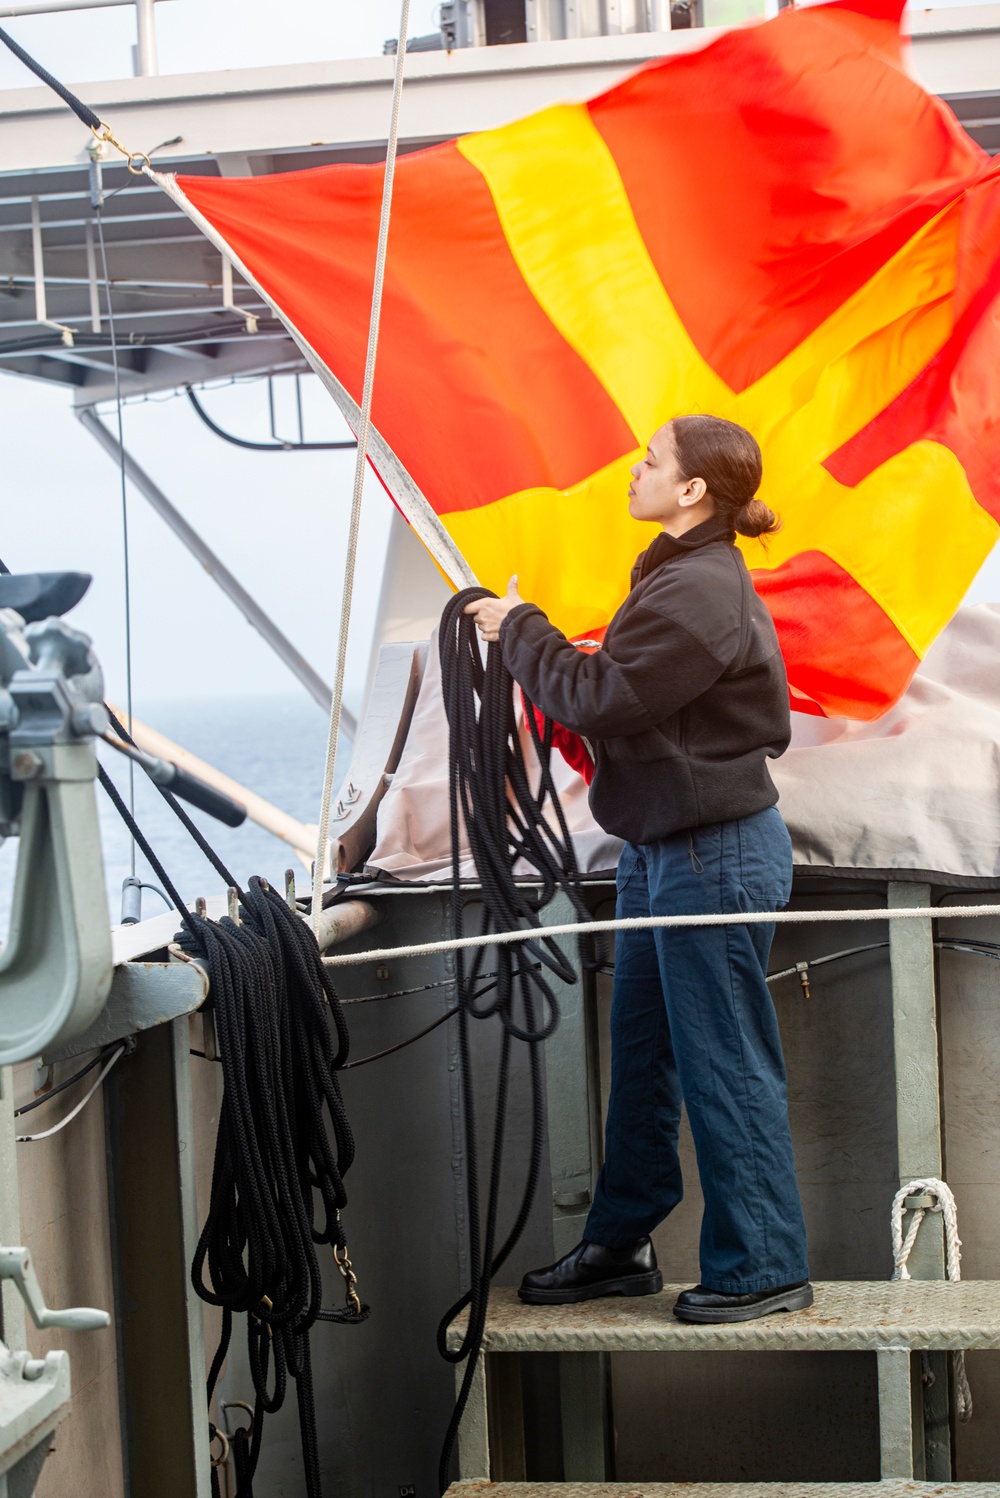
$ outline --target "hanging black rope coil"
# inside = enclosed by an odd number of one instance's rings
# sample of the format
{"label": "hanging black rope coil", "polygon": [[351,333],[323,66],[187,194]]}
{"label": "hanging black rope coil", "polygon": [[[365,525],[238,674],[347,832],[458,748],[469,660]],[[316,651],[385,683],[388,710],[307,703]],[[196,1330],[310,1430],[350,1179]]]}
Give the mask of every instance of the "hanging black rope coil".
{"label": "hanging black rope coil", "polygon": [[251,878],[238,925],[226,918],[216,923],[192,917],[208,967],[224,1081],[209,1210],[192,1266],[192,1283],[200,1297],[223,1310],[223,1331],[208,1379],[210,1400],[231,1339],[233,1313],[247,1314],[248,1356],[257,1401],[246,1467],[251,1482],[259,1455],[263,1414],[276,1412],[284,1402],[289,1376],[296,1382],[307,1498],[320,1498],[320,1476],[308,1333],[317,1320],[361,1322],[369,1312],[357,1299],[345,1310],[323,1311],[319,1245],[329,1245],[343,1264],[347,1248],[340,1213],[346,1202],[344,1178],[354,1158],[354,1144],[336,1074],[347,1060],[349,1041],[343,1012],[311,931],[265,881]]}
{"label": "hanging black rope coil", "polygon": [[[256,1399],[251,1430],[240,1437],[237,1498],[251,1498],[265,1415],[283,1406],[289,1376],[295,1381],[307,1498],[322,1498],[308,1333],[318,1320],[360,1324],[370,1311],[357,1297],[340,1212],[347,1202],[343,1179],[354,1159],[354,1143],[336,1073],[348,1062],[349,1038],[343,1010],[311,929],[263,879],[253,877],[241,898],[240,921],[211,921],[188,909],[104,768],[99,766],[100,781],[177,908],[185,927],[184,943],[206,961],[224,1083],[208,1213],[192,1266],[192,1284],[201,1298],[223,1309],[222,1332],[206,1384],[209,1406],[231,1341],[234,1313],[247,1313],[248,1353]],[[319,1246],[329,1245],[348,1292],[344,1309],[323,1310]]]}
{"label": "hanging black rope coil", "polygon": [[[455,952],[468,1203],[470,1288],[446,1313],[438,1329],[438,1351],[451,1363],[468,1362],[441,1453],[439,1479],[442,1493],[449,1484],[452,1453],[480,1354],[491,1280],[509,1256],[524,1230],[536,1193],[542,1159],[544,1116],[540,1047],[559,1022],[558,1003],[545,970],[565,982],[575,981],[575,969],[555,941],[540,934],[539,940],[496,947],[496,986],[489,1003],[481,1003],[480,972],[487,948]],[[463,612],[469,601],[494,594],[478,587],[459,592],[444,609],[439,636],[443,696],[450,734],[450,788],[453,934],[464,935],[463,897],[459,884],[461,835],[464,828],[482,888],[482,932],[539,927],[539,911],[561,888],[582,918],[587,919],[572,842],[550,770],[552,724],[540,735],[533,712],[526,715],[540,767],[539,787],[533,790],[517,730],[512,679],[504,667],[498,644],[489,645],[484,666],[474,620]],[[528,1166],[515,1220],[497,1249],[499,1201],[513,1040],[525,1042],[529,1049],[531,1139]],[[470,1020],[495,1016],[501,1024],[496,1106],[485,1204],[481,1193],[470,1041]],[[454,1319],[468,1307],[468,1326],[458,1351],[447,1350],[447,1333]],[[515,881],[514,868],[522,858],[539,873],[541,889]]]}

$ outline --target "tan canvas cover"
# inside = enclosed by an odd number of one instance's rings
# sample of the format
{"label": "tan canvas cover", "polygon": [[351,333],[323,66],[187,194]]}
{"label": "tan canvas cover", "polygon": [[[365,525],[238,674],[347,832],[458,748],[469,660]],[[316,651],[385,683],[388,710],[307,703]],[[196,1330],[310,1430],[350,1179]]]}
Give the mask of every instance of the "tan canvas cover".
{"label": "tan canvas cover", "polygon": [[[812,873],[931,875],[938,882],[990,886],[1000,881],[1000,604],[963,608],[931,650],[902,701],[876,724],[793,715],[793,745],[773,767],[781,811],[791,831],[797,870]],[[448,748],[435,638],[402,760],[380,810],[377,844],[369,865],[398,879],[427,881],[449,876]],[[614,869],[621,844],[601,830],[590,815],[584,782],[555,755],[553,765],[581,868],[588,873]],[[471,860],[466,860],[462,877],[475,877]],[[526,730],[522,730],[528,758],[534,758]]]}

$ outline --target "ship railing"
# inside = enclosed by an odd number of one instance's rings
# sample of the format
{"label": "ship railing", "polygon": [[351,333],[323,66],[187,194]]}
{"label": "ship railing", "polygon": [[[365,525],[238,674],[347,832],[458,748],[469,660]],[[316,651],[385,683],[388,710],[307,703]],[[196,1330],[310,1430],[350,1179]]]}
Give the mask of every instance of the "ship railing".
{"label": "ship railing", "polygon": [[131,6],[136,14],[137,40],[133,49],[135,76],[154,76],[158,73],[156,39],[155,5],[159,0],[25,0],[17,5],[0,5],[0,20],[63,12]]}
{"label": "ship railing", "polygon": [[[523,4],[510,4],[500,0],[444,0],[438,10],[438,29],[430,34],[411,37],[406,45],[409,52],[484,46],[515,42],[537,42],[667,31],[725,24],[756,18],[771,18],[794,0],[523,0]],[[383,50],[389,55],[396,51],[396,39],[388,39]]]}

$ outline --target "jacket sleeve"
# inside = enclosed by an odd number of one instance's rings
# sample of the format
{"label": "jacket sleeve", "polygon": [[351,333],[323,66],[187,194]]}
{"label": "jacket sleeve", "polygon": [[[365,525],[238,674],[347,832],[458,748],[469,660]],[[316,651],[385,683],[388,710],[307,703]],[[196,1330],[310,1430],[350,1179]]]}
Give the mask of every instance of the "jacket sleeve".
{"label": "jacket sleeve", "polygon": [[580,652],[535,605],[523,604],[510,611],[501,625],[500,643],[505,665],[527,696],[551,717],[577,734],[601,740],[649,731],[708,689],[726,669],[685,627],[658,612],[637,604],[615,629],[613,656],[603,649],[592,654]]}

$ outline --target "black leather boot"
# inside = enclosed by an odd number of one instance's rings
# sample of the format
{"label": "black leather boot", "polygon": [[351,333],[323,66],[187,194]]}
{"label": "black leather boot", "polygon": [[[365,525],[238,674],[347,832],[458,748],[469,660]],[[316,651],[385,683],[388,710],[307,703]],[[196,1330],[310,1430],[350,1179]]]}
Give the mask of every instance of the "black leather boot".
{"label": "black leather boot", "polygon": [[584,1240],[554,1265],[525,1274],[518,1293],[522,1301],[532,1304],[562,1304],[615,1295],[634,1296],[658,1293],[662,1288],[662,1278],[649,1237],[627,1248],[614,1249]]}
{"label": "black leather boot", "polygon": [[804,1309],[813,1303],[813,1290],[809,1280],[804,1280],[790,1285],[748,1294],[727,1294],[709,1290],[700,1285],[680,1293],[673,1309],[675,1317],[688,1322],[711,1323],[744,1322],[781,1311],[794,1311]]}

